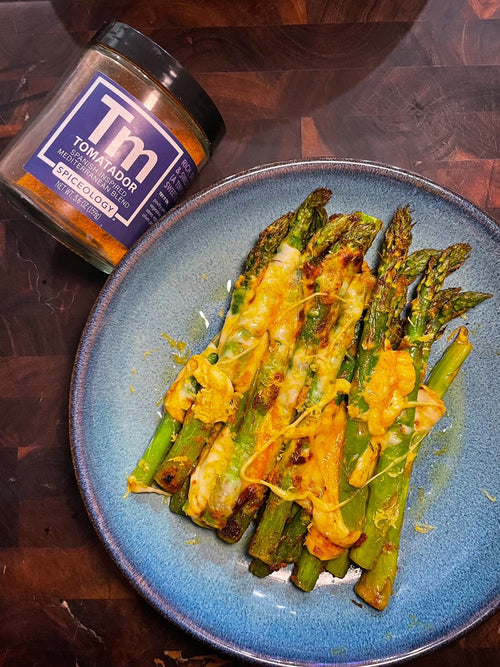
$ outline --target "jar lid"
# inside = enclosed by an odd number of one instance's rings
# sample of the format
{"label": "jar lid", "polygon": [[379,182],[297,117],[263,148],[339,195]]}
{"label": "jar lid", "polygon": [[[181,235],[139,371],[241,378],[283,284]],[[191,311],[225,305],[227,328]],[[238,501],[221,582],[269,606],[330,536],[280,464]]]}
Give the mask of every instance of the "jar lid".
{"label": "jar lid", "polygon": [[207,136],[211,153],[225,134],[225,125],[221,115],[213,101],[200,85],[176,59],[152,40],[133,28],[123,23],[117,22],[111,22],[104,25],[93,37],[90,44],[100,44],[108,47],[129,59],[158,82],[163,87],[179,100]]}

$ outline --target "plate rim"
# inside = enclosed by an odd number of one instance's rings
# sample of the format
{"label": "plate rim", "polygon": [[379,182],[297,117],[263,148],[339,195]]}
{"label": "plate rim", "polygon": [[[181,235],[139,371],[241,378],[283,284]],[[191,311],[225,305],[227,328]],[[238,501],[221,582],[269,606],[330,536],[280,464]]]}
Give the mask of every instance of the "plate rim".
{"label": "plate rim", "polygon": [[[473,224],[479,224],[487,234],[500,245],[500,226],[484,211],[470,200],[449,188],[409,170],[379,162],[347,158],[317,157],[271,162],[240,171],[216,181],[180,202],[138,240],[106,279],[91,308],[79,341],[73,364],[69,396],[69,428],[71,457],[80,494],[93,528],[114,564],[136,592],[167,620],[177,625],[181,630],[223,652],[241,660],[286,667],[297,665],[306,667],[323,663],[284,660],[244,649],[236,644],[201,628],[159,596],[122,552],[110,529],[92,498],[91,484],[85,473],[83,449],[78,443],[78,419],[80,412],[79,397],[82,391],[82,379],[89,362],[87,357],[92,346],[92,339],[101,314],[128,274],[152,245],[192,208],[196,208],[225,190],[237,188],[239,183],[265,179],[267,175],[278,174],[287,170],[308,172],[315,168],[327,167],[334,171],[360,172],[388,178],[419,187],[459,208],[471,217]],[[459,638],[492,616],[500,606],[500,593],[461,625],[455,627],[440,637],[410,651],[380,658],[348,663],[354,667],[369,667],[403,663],[434,651]],[[336,663],[324,663],[332,666]]]}

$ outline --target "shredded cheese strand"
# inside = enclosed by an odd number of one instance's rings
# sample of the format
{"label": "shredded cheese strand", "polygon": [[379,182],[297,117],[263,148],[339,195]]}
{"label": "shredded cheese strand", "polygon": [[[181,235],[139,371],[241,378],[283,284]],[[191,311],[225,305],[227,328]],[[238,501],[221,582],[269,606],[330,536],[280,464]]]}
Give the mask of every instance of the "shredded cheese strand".
{"label": "shredded cheese strand", "polygon": [[269,447],[291,431],[295,430],[300,423],[308,416],[316,412],[321,412],[325,406],[335,398],[337,390],[329,396],[325,397],[322,401],[315,405],[305,409],[295,420],[284,429],[276,434],[267,442],[253,453],[241,468],[240,477],[249,484],[261,484],[267,487],[284,500],[305,500],[309,499],[318,509],[324,512],[328,512],[332,511],[344,505],[334,505],[324,502],[317,496],[310,491],[306,491],[299,493],[288,491],[261,478],[253,478],[246,475],[246,471],[256,458],[257,458]]}
{"label": "shredded cheese strand", "polygon": [[[340,503],[334,505],[325,503],[309,490],[302,493],[295,493],[287,491],[263,479],[253,479],[245,475],[245,471],[254,459],[272,443],[276,441],[276,439],[269,442],[254,453],[242,468],[241,473],[242,478],[250,483],[260,483],[267,487],[284,500],[304,500],[308,499],[322,511],[331,512],[341,508],[350,503],[352,499],[379,477],[385,474],[395,466],[404,461],[417,449],[421,441],[420,437],[416,437],[414,442],[409,445],[408,452],[395,459],[386,467],[371,477],[348,498]],[[304,413],[284,431],[293,426],[304,417],[307,411],[304,411]],[[413,436],[420,435],[416,431]],[[278,438],[283,434],[278,434]]]}
{"label": "shredded cheese strand", "polygon": [[253,345],[234,356],[229,358],[225,358],[218,360],[217,365],[222,366],[225,364],[230,364],[251,352],[255,350],[259,345],[259,341],[256,341]]}
{"label": "shredded cheese strand", "polygon": [[[282,311],[277,321],[279,321],[283,315],[291,310],[296,308],[301,305],[302,305],[316,297],[329,296],[333,296],[328,292],[324,292],[318,291],[320,292],[314,292],[300,300],[292,304]],[[343,302],[347,302],[347,300],[337,294],[338,295],[333,295],[335,300]]]}

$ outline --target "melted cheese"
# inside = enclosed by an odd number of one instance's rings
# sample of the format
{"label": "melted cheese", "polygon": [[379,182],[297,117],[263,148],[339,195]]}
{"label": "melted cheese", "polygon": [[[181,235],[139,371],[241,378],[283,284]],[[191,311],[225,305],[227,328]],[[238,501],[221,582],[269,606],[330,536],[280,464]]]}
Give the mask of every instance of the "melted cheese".
{"label": "melted cheese", "polygon": [[374,439],[357,459],[355,466],[349,477],[348,481],[350,485],[356,488],[361,488],[365,486],[373,475],[376,467],[381,447],[379,443]]}
{"label": "melted cheese", "polygon": [[195,378],[202,388],[198,393],[194,402],[193,409],[195,416],[203,422],[208,424],[220,422],[226,422],[233,410],[232,401],[234,393],[233,384],[225,372],[221,370],[219,366],[210,364],[204,357],[198,357],[197,364],[192,373]]}
{"label": "melted cheese", "polygon": [[408,351],[386,349],[381,352],[376,366],[363,394],[369,407],[367,412],[363,415],[356,415],[349,413],[355,418],[360,418],[367,421],[369,433],[373,436],[382,436],[407,405],[407,396],[414,389],[416,377],[412,359]]}
{"label": "melted cheese", "polygon": [[269,262],[257,283],[245,298],[245,307],[240,309],[240,313],[235,316],[229,314],[219,341],[219,355],[221,359],[230,360],[234,355],[239,356],[242,352],[255,346],[255,341],[262,337],[276,317],[285,300],[300,262],[300,252],[287,244],[282,244],[275,255]]}
{"label": "melted cheese", "polygon": [[339,557],[346,552],[346,549],[331,542],[312,524],[307,534],[304,543],[309,552],[318,558],[324,561]]}
{"label": "melted cheese", "polygon": [[245,298],[245,305],[236,316],[229,314],[219,341],[219,364],[234,383],[235,392],[244,393],[250,387],[268,345],[266,339],[268,330],[273,327],[296,284],[301,255],[299,251],[286,244],[282,244],[276,254],[269,262],[258,281],[254,281]]}
{"label": "melted cheese", "polygon": [[210,447],[204,451],[199,462],[191,476],[190,485],[187,504],[184,510],[187,515],[193,518],[200,517],[208,506],[209,499],[219,477],[223,472],[228,464],[234,448],[234,443],[232,434],[230,428],[225,426]]}
{"label": "melted cheese", "polygon": [[219,365],[232,380],[235,392],[243,394],[250,388],[256,373],[262,362],[263,357],[269,345],[269,338],[267,332],[258,339],[252,342],[253,347],[249,347],[247,340],[248,334],[242,336],[240,331],[240,342],[244,351],[238,355],[230,358],[226,357],[220,360]]}
{"label": "melted cheese", "polygon": [[[369,445],[365,451],[359,458],[354,469],[349,478],[349,482],[353,487],[360,488],[367,486],[373,478],[380,450],[390,446],[398,446],[406,436],[412,435],[411,445],[407,453],[396,459],[391,465],[394,466],[401,461],[405,461],[408,472],[417,454],[419,444],[446,412],[445,405],[439,396],[423,384],[419,389],[415,412],[414,427],[408,426],[402,426],[396,430],[390,429],[381,436],[373,436]],[[377,513],[376,520],[378,524],[393,525],[397,518],[398,508],[390,504],[385,506]],[[386,473],[390,476],[398,476],[401,472],[396,468],[392,471],[390,466],[384,470],[379,472],[375,476]]]}
{"label": "melted cheese", "polygon": [[201,355],[193,355],[181,370],[165,395],[164,404],[164,410],[170,414],[173,418],[182,423],[184,419],[186,411],[191,407],[196,397],[195,393],[192,388],[191,378],[201,365],[209,364],[206,357],[214,353],[217,348],[211,343]]}
{"label": "melted cheese", "polygon": [[339,390],[349,394],[350,385],[347,381],[336,379],[346,351],[352,340],[356,323],[360,318],[374,286],[375,280],[368,267],[364,263],[362,271],[354,276],[346,289],[338,293],[341,300],[340,310],[338,320],[329,334],[327,344],[318,350],[314,363],[320,386],[320,392],[325,398],[326,403],[332,399]]}
{"label": "melted cheese", "polygon": [[264,275],[255,293],[254,299],[249,303],[240,317],[239,326],[248,330],[253,336],[258,337],[262,336],[276,317],[283,304],[287,302],[287,295],[296,270],[299,265],[301,257],[300,252],[287,244],[282,244],[276,254],[267,265]]}
{"label": "melted cheese", "polygon": [[[339,506],[339,494],[340,468],[345,437],[345,430],[347,418],[347,411],[344,404],[338,405],[333,401],[323,410],[314,436],[311,441],[311,455],[307,463],[300,467],[300,473],[301,477],[300,488],[307,487],[317,499],[321,499],[322,503],[318,504],[312,496],[312,524],[318,532],[331,543],[343,547],[351,546],[360,536],[360,531],[350,531],[344,523]],[[309,544],[313,544],[311,536]]]}
{"label": "melted cheese", "polygon": [[[254,482],[260,482],[265,476],[273,462],[285,435],[289,436],[291,431],[287,430],[291,420],[310,367],[310,351],[304,345],[298,345],[293,352],[292,363],[281,384],[276,399],[256,432],[256,453],[245,467],[243,478],[247,483]],[[286,346],[291,354],[299,326],[298,318],[296,319],[293,327],[283,325],[280,329],[281,343]]]}
{"label": "melted cheese", "polygon": [[[356,323],[363,311],[367,297],[373,286],[373,277],[367,272],[358,273],[350,279],[340,282],[338,273],[330,275],[324,270],[321,275],[325,281],[322,285],[322,293],[328,292],[327,299],[331,301],[338,300],[339,310],[338,319],[328,337],[326,344],[317,348],[313,361],[311,357],[311,350],[306,346],[296,347],[292,361],[292,365],[284,380],[276,406],[281,409],[281,422],[278,428],[283,428],[282,423],[292,415],[290,408],[294,408],[297,404],[308,373],[311,368],[316,372],[321,388],[319,393],[323,396],[323,404],[327,403],[336,395],[337,391],[349,390],[350,384],[343,380],[336,379],[348,345],[352,339]],[[320,413],[323,405],[317,405],[317,409]]]}
{"label": "melted cheese", "polygon": [[252,480],[261,481],[283,499],[296,501],[311,512],[312,519],[307,542],[309,551],[317,555],[331,553],[334,558],[359,539],[360,531],[349,531],[342,518],[338,493],[340,463],[345,436],[346,410],[345,405],[337,406],[333,400],[322,412],[319,421],[313,425],[310,419],[306,428],[310,438],[310,453],[307,461],[298,466],[293,477],[293,490],[286,491],[265,480]]}
{"label": "melted cheese", "polygon": [[419,389],[417,403],[415,412],[414,433],[412,441],[412,446],[407,458],[407,466],[411,465],[417,454],[418,445],[445,413],[446,408],[441,398],[427,386],[422,385]]}
{"label": "melted cheese", "polygon": [[433,391],[428,387],[423,385],[419,388],[415,418],[415,432],[427,434],[442,417],[446,411],[445,405],[441,398]]}
{"label": "melted cheese", "polygon": [[374,523],[377,528],[386,530],[390,527],[396,527],[396,524],[399,517],[399,497],[397,493],[394,493],[390,500],[377,509],[374,516]]}
{"label": "melted cheese", "polygon": [[[219,338],[219,351],[224,349],[228,340],[237,332],[241,313],[245,309],[247,305],[254,297],[256,287],[260,281],[260,277],[254,277],[249,282],[245,290],[244,299],[242,304],[239,308],[237,312],[233,314],[232,307],[227,312]],[[240,275],[238,279],[235,281],[234,288],[236,289],[240,287],[246,276]]]}

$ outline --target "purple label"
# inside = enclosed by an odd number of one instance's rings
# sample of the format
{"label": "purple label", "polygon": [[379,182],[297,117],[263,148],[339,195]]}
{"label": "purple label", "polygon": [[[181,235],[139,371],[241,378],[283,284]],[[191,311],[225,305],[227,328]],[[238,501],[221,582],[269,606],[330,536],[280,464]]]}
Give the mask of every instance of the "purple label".
{"label": "purple label", "polygon": [[171,207],[197,174],[196,164],[172,133],[140,102],[124,89],[101,73],[97,73],[53,129],[44,142],[23,167],[53,191],[128,247]]}

